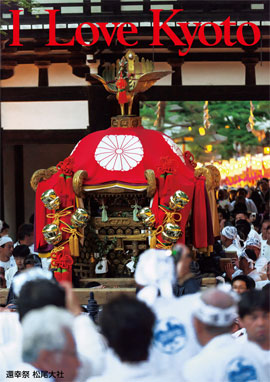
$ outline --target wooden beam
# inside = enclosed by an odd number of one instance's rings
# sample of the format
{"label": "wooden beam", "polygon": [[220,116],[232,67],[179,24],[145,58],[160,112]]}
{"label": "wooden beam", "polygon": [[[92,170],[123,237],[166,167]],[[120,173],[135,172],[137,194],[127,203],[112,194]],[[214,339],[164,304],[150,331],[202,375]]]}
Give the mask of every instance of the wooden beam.
{"label": "wooden beam", "polygon": [[76,130],[2,130],[2,137],[4,145],[22,145],[31,143],[32,144],[74,144],[76,143],[88,134],[87,129],[78,129]]}
{"label": "wooden beam", "polygon": [[[143,98],[149,101],[174,101],[197,100],[205,100],[206,96],[208,100],[218,101],[229,100],[269,100],[269,85],[264,85],[248,86],[236,85],[194,86],[185,86],[177,85],[171,86],[154,86],[143,94]],[[1,92],[2,102],[24,102],[47,101],[67,101],[88,100],[88,97],[98,97],[105,98],[109,95],[102,86],[66,86],[60,87],[56,86],[41,89],[37,87],[2,87]]]}

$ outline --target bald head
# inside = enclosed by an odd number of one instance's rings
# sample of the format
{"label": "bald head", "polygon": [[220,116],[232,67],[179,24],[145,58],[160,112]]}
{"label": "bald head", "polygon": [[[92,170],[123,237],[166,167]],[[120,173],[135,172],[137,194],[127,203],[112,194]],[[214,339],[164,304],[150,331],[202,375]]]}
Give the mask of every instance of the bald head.
{"label": "bald head", "polygon": [[231,307],[235,305],[235,302],[232,296],[227,293],[222,291],[215,288],[211,289],[209,289],[204,292],[201,297],[202,301],[206,304],[212,306],[222,309],[226,309]]}

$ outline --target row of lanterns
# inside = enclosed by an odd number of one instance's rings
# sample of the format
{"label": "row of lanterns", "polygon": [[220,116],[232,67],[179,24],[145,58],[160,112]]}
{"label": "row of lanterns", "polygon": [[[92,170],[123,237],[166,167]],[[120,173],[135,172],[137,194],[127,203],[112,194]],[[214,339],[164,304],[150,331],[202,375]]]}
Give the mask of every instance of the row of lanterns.
{"label": "row of lanterns", "polygon": [[[170,197],[168,214],[166,214],[165,221],[167,221],[162,227],[162,229],[157,228],[157,234],[161,231],[162,239],[168,243],[173,243],[177,242],[180,237],[182,236],[182,232],[178,224],[174,220],[173,215],[185,207],[185,206],[189,201],[188,197],[183,191],[179,190],[175,192],[175,194]],[[144,207],[138,212],[137,216],[143,223],[147,227],[153,229],[156,221],[155,216],[152,211],[149,207]],[[170,221],[166,218],[169,214],[171,217]]]}

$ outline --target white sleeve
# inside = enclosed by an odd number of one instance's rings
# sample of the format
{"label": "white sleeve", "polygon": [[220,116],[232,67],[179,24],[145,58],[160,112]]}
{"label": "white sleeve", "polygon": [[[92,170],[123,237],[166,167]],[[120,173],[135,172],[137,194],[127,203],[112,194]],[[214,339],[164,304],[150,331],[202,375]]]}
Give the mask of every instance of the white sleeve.
{"label": "white sleeve", "polygon": [[105,358],[106,349],[105,342],[102,336],[98,331],[96,326],[91,319],[92,318],[82,314],[74,318],[74,334],[77,346],[78,353],[82,355],[86,358],[91,362],[92,371],[91,376],[102,374],[104,368]]}

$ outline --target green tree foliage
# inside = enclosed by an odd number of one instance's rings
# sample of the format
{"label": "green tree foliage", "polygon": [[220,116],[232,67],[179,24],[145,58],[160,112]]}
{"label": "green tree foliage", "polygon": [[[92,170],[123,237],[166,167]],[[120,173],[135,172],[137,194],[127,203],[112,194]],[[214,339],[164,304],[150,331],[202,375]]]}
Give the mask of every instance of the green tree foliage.
{"label": "green tree foliage", "polygon": [[[225,159],[227,159],[237,154],[243,154],[248,152],[255,153],[260,145],[257,138],[252,133],[247,131],[246,125],[248,121],[250,113],[250,105],[249,101],[211,101],[208,106],[211,125],[204,136],[199,134],[199,128],[203,126],[203,101],[184,101],[182,102],[143,102],[140,115],[143,117],[143,124],[147,128],[160,130],[173,138],[179,143],[184,143],[184,137],[194,138],[194,142],[188,142],[186,148],[194,154],[196,159],[201,161],[210,160],[215,157]],[[268,102],[264,101],[253,101],[254,108],[255,129],[265,129],[270,122],[270,111]],[[212,145],[213,149],[211,153],[206,153],[205,145]]]}

